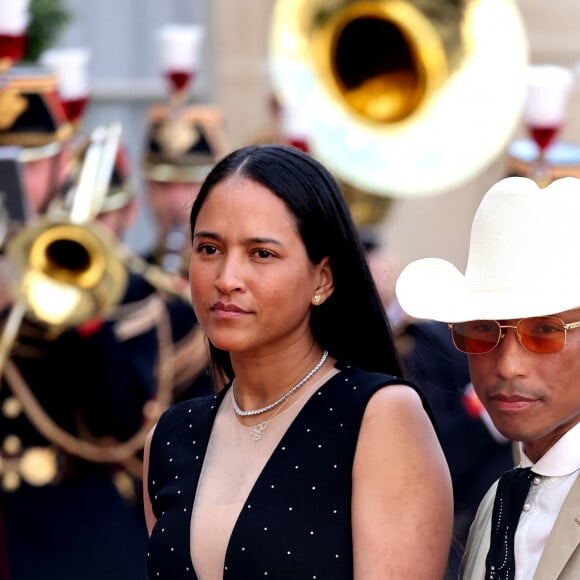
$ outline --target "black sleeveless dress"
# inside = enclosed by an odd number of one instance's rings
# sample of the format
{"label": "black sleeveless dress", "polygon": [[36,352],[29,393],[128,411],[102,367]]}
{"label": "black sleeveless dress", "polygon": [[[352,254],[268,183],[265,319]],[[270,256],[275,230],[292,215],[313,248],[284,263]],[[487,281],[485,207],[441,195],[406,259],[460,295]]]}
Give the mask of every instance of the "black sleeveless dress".
{"label": "black sleeveless dress", "polygon": [[[348,367],[332,377],[310,397],[282,438],[255,484],[236,522],[227,548],[223,579],[252,580],[258,578],[298,580],[313,579],[345,580],[353,578],[353,563],[351,521],[351,476],[358,435],[365,409],[370,397],[382,386],[395,383],[413,384],[390,375],[368,372]],[[157,425],[151,446],[148,486],[153,509],[158,521],[151,535],[148,563],[150,578],[163,580],[196,579],[190,556],[190,521],[195,494],[213,422],[225,390],[218,395],[184,402],[167,410]]]}

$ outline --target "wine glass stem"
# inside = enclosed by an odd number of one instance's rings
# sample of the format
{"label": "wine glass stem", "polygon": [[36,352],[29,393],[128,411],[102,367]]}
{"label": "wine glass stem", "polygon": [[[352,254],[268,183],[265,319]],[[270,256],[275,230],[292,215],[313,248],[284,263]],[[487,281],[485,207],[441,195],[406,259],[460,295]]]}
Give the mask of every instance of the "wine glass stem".
{"label": "wine glass stem", "polygon": [[551,181],[551,173],[549,164],[546,157],[546,152],[545,148],[540,148],[537,158],[532,164],[529,177],[533,179],[541,187],[545,187]]}

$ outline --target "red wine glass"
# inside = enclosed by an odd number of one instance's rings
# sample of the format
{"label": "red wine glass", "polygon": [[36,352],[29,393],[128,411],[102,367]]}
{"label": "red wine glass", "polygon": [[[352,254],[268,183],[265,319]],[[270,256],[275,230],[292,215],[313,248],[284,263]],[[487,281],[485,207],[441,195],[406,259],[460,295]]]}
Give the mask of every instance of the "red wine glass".
{"label": "red wine glass", "polygon": [[524,122],[529,135],[537,147],[538,153],[536,158],[529,166],[529,177],[535,180],[539,185],[544,186],[551,180],[551,172],[549,163],[547,159],[547,152],[558,136],[565,121],[568,99],[572,87],[573,75],[571,71],[565,67],[554,65],[534,65],[529,67],[528,88],[524,112]]}

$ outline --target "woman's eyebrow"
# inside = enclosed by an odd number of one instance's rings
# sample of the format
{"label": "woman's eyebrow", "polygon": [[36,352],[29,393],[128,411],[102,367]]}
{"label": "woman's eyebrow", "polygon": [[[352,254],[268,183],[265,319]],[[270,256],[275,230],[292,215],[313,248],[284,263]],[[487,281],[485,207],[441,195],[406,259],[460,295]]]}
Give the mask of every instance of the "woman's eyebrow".
{"label": "woman's eyebrow", "polygon": [[[272,244],[282,246],[282,242],[274,238],[266,237],[250,237],[243,240],[244,243],[253,244]],[[202,237],[206,238],[215,239],[222,239],[219,235],[213,232],[207,231],[199,231],[194,234],[194,238]]]}

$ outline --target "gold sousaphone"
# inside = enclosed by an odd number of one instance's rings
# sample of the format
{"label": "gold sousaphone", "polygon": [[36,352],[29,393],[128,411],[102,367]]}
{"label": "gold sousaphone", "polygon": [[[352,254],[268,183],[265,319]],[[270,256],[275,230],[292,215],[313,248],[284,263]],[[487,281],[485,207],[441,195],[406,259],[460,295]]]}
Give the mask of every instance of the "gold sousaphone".
{"label": "gold sousaphone", "polygon": [[520,119],[526,90],[527,38],[516,4],[511,0],[362,0],[278,0],[274,6],[271,25],[270,62],[274,90],[284,106],[298,106],[311,130],[309,136],[312,153],[332,170],[339,179],[368,194],[392,197],[418,196],[439,193],[464,183],[486,167],[499,155],[511,137]]}

